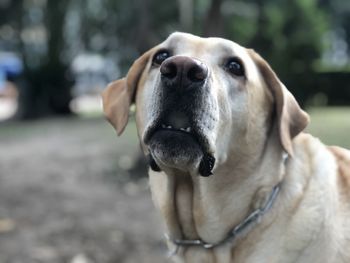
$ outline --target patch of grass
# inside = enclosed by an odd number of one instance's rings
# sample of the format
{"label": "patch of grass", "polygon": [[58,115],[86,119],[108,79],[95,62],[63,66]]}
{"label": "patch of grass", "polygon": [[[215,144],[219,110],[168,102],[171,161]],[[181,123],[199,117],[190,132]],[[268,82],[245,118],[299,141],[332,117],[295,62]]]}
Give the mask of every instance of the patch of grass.
{"label": "patch of grass", "polygon": [[37,120],[29,121],[23,121],[11,120],[0,123],[0,140],[23,139],[29,139],[40,136],[47,136],[55,132],[64,134],[67,133],[83,131],[84,132],[93,129],[100,133],[104,133],[106,131],[111,134],[112,128],[110,131],[107,122],[106,123],[102,117],[89,117],[89,118],[77,116],[72,116],[70,117],[66,117],[46,118]]}
{"label": "patch of grass", "polygon": [[336,145],[344,147],[350,149],[350,107],[325,107],[321,108],[312,108],[308,110],[311,118],[311,121],[306,131],[310,133],[314,136],[320,138],[321,141],[328,145]]}
{"label": "patch of grass", "polygon": [[[46,136],[53,132],[58,132],[70,134],[73,136],[80,136],[85,132],[89,132],[98,138],[103,138],[107,141],[119,142],[124,140],[136,145],[138,145],[137,135],[135,121],[133,116],[130,117],[129,123],[122,137],[118,138],[114,130],[101,115],[97,117],[90,115],[84,115],[78,117],[46,119],[43,120],[22,122],[12,121],[0,123],[0,140],[30,139],[39,135]],[[350,107],[324,107],[322,108],[310,108],[308,111],[311,118],[311,122],[306,131],[319,138],[327,145],[338,145],[350,149]]]}
{"label": "patch of grass", "polygon": [[81,143],[83,145],[92,141],[97,143],[101,143],[101,148],[104,145],[114,145],[116,148],[116,152],[122,151],[128,153],[130,149],[139,148],[139,145],[134,117],[132,116],[122,136],[118,137],[115,130],[113,128],[102,115],[96,116],[77,115],[69,117],[49,118],[32,121],[15,121],[15,120],[0,122],[0,143],[12,143],[29,142],[33,140],[38,140],[38,142],[46,143],[51,140],[62,140],[62,146],[64,145],[63,141],[69,141]]}

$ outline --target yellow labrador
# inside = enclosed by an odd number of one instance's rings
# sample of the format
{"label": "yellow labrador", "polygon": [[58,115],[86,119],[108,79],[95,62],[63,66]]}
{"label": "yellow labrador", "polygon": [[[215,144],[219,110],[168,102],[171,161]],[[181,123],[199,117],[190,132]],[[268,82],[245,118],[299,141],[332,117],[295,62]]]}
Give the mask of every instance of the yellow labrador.
{"label": "yellow labrador", "polygon": [[104,111],[108,119],[120,135],[127,124],[130,104],[136,103],[136,123],[142,148],[150,163],[149,177],[153,199],[163,218],[170,251],[175,262],[189,262],[193,263],[226,262],[243,263],[304,262],[350,262],[350,154],[347,150],[335,147],[327,148],[318,139],[302,132],[308,123],[308,116],[300,107],[292,95],[280,81],[267,63],[258,54],[235,43],[221,38],[202,38],[184,33],[173,33],[165,41],[147,52],[135,61],[125,78],[111,83],[103,94]]}

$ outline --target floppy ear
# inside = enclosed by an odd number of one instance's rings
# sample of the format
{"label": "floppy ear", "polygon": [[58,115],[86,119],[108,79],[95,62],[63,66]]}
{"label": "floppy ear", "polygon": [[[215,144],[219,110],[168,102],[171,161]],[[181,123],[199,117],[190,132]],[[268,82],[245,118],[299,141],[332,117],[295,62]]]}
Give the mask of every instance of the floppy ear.
{"label": "floppy ear", "polygon": [[118,135],[121,135],[124,130],[129,118],[129,110],[130,106],[134,101],[138,83],[141,77],[142,73],[146,66],[152,50],[151,49],[136,60],[130,68],[126,77],[115,81],[109,84],[106,89],[102,93],[103,109],[106,117],[116,130]]}
{"label": "floppy ear", "polygon": [[307,113],[302,110],[292,94],[286,88],[269,65],[262,57],[252,50],[249,51],[259,70],[267,86],[271,91],[275,100],[275,109],[277,116],[277,121],[279,129],[279,133],[281,144],[286,152],[290,155],[293,155],[293,150],[292,141],[294,137],[304,130],[309,122],[309,117]]}

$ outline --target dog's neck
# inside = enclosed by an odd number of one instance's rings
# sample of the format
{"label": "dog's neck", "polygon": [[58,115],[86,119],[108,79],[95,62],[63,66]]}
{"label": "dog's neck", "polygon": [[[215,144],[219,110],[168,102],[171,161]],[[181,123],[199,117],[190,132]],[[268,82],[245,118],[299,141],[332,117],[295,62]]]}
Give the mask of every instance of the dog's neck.
{"label": "dog's neck", "polygon": [[242,159],[235,165],[233,160],[228,159],[226,164],[219,164],[211,177],[207,178],[181,173],[160,173],[150,172],[150,180],[153,198],[161,213],[166,225],[166,231],[172,239],[200,239],[209,243],[216,243],[223,239],[231,229],[242,221],[251,211],[264,205],[274,186],[280,182],[284,173],[283,156],[283,151],[278,141],[278,136],[269,136],[264,147],[254,156],[248,156]]}

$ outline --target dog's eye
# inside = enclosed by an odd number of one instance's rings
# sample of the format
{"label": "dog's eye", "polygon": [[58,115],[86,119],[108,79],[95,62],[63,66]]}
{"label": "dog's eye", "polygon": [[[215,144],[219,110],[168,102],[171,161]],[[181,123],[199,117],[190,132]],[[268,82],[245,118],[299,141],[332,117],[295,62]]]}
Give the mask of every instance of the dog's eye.
{"label": "dog's eye", "polygon": [[163,50],[159,51],[154,55],[152,63],[153,63],[153,65],[157,66],[161,65],[163,61],[167,59],[169,56],[170,58],[170,52],[166,50]]}
{"label": "dog's eye", "polygon": [[241,62],[238,58],[230,58],[226,63],[224,67],[226,68],[224,69],[231,73],[237,76],[244,76],[244,68]]}

